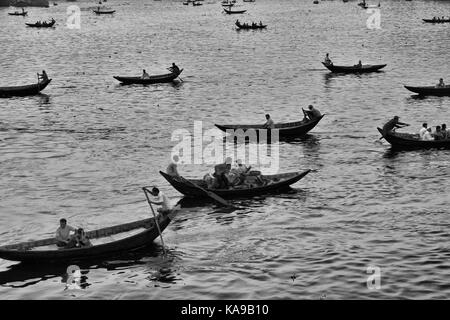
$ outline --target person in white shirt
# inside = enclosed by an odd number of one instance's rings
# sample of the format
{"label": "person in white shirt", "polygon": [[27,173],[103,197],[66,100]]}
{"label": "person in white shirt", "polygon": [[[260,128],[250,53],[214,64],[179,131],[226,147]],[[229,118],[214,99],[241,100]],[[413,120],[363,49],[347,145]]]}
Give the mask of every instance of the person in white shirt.
{"label": "person in white shirt", "polygon": [[172,208],[172,207],[169,200],[165,194],[156,187],[153,187],[152,191],[151,189],[151,194],[156,197],[154,201],[150,201],[154,204],[157,205],[161,205],[161,207],[157,209],[157,211],[163,214],[171,212]]}
{"label": "person in white shirt", "polygon": [[428,128],[426,132],[424,133],[423,138],[422,140],[429,141],[434,140],[434,139],[431,133],[431,128]]}
{"label": "person in white shirt", "polygon": [[57,242],[58,243],[56,243],[58,247],[65,247],[69,242],[71,238],[71,232],[75,232],[76,228],[67,225],[67,220],[63,218],[61,219],[60,220],[60,226],[56,231],[55,238]]}
{"label": "person in white shirt", "polygon": [[263,126],[264,129],[274,129],[275,127],[274,121],[271,118],[269,114],[265,114],[267,115],[265,116],[267,121],[266,122]]}
{"label": "person in white shirt", "polygon": [[420,128],[419,133],[420,139],[422,139],[423,141],[423,137],[425,133],[427,130],[427,123],[423,123],[423,125],[421,129]]}

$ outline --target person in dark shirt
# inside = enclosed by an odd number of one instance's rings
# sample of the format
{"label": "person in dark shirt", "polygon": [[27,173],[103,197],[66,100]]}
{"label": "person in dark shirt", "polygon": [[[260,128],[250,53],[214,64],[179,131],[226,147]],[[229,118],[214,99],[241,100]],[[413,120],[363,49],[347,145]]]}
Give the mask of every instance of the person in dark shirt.
{"label": "person in dark shirt", "polygon": [[383,127],[383,134],[385,135],[390,132],[393,131],[395,131],[396,128],[401,128],[407,126],[409,126],[409,124],[403,123],[399,121],[399,117],[398,116],[394,116],[394,118],[388,121]]}
{"label": "person in dark shirt", "polygon": [[434,135],[434,140],[443,140],[445,139],[445,135],[443,131],[441,130],[441,126],[437,126],[436,129],[436,131]]}

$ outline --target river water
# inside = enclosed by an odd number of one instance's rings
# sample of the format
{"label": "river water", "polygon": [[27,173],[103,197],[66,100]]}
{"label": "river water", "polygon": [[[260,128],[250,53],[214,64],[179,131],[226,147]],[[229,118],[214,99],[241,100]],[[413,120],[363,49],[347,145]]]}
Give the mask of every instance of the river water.
{"label": "river water", "polygon": [[[185,6],[179,1],[109,0],[106,4],[118,11],[112,16],[93,15],[94,1],[62,2],[48,8],[29,8],[28,18],[7,16],[12,9],[0,8],[0,26],[2,86],[35,82],[36,72],[45,69],[53,81],[38,97],[0,99],[0,243],[5,244],[46,237],[54,233],[60,217],[67,217],[71,225],[92,229],[141,219],[152,215],[140,188],[145,185],[157,185],[176,202],[182,196],[157,173],[166,167],[172,147],[171,134],[178,128],[193,130],[194,121],[201,121],[205,131],[217,123],[262,123],[267,112],[278,122],[299,119],[302,108],[311,103],[327,115],[306,138],[280,144],[279,173],[315,168],[288,193],[233,201],[240,209],[224,210],[211,203],[194,202],[184,208],[163,234],[168,254],[164,255],[159,238],[151,249],[129,257],[82,267],[82,290],[65,290],[65,267],[43,266],[25,267],[0,259],[0,297],[7,299],[185,299],[371,299],[390,298],[437,299],[450,297],[449,204],[450,150],[391,152],[386,141],[380,141],[376,128],[397,114],[417,132],[424,120],[434,126],[450,120],[448,109],[450,98],[415,98],[402,86],[435,84],[441,76],[449,81],[450,31],[447,25],[423,24],[421,19],[450,12],[450,1],[381,1],[381,29],[367,29],[368,13],[353,2],[322,1],[316,6],[309,0],[262,0],[242,5],[249,10],[244,15],[232,16],[222,14],[219,1],[205,1],[202,7]],[[113,75],[139,75],[144,68],[151,74],[163,73],[173,61],[183,68],[182,83],[147,86],[120,86]],[[320,63],[328,51],[335,64],[388,63],[384,72],[365,75],[331,75]],[[234,25],[236,17],[245,22],[262,21],[269,25],[265,31],[236,32]],[[81,29],[66,28],[67,6],[75,4],[81,8]],[[212,166],[183,165],[178,169],[186,177],[200,177]],[[50,30],[26,28],[24,22],[56,18],[56,28]],[[366,285],[372,269],[381,277],[378,289]]]}

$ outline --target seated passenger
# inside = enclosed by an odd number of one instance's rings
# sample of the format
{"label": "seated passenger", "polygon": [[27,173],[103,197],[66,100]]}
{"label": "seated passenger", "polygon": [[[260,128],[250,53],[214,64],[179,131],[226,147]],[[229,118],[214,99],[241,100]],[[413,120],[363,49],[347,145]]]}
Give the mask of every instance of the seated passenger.
{"label": "seated passenger", "polygon": [[420,139],[423,139],[423,136],[427,130],[427,123],[423,123],[422,127],[419,131],[419,135]]}
{"label": "seated passenger", "polygon": [[440,87],[445,87],[445,82],[444,84],[443,78],[440,78],[439,83],[435,86],[439,88]]}
{"label": "seated passenger", "polygon": [[67,245],[66,248],[75,248],[88,247],[92,246],[91,242],[90,241],[85,234],[84,230],[82,228],[78,228],[80,229],[77,229],[76,233],[71,239]]}
{"label": "seated passenger", "polygon": [[326,56],[324,60],[324,63],[328,65],[333,65],[333,63],[329,57],[329,53],[326,53]]}
{"label": "seated passenger", "polygon": [[434,135],[434,140],[443,140],[445,139],[444,134],[442,131],[440,126],[437,126],[436,129],[436,133]]}
{"label": "seated passenger", "polygon": [[142,77],[140,78],[145,79],[149,79],[150,77],[148,73],[147,73],[145,69],[143,71]]}
{"label": "seated passenger", "polygon": [[423,137],[423,140],[427,141],[431,141],[434,140],[434,139],[431,133],[431,128],[428,128]]}
{"label": "seated passenger", "polygon": [[265,114],[267,115],[265,116],[267,121],[266,122],[263,126],[263,129],[274,129],[275,127],[274,121],[271,118],[269,114]]}
{"label": "seated passenger", "polygon": [[447,130],[446,124],[442,124],[441,127],[441,131],[442,131],[444,135],[444,139],[449,139],[450,137],[450,130]]}
{"label": "seated passenger", "polygon": [[71,238],[71,236],[70,232],[74,232],[77,230],[76,229],[68,225],[67,224],[67,220],[63,218],[61,219],[60,220],[60,226],[56,231],[55,240],[56,238],[57,243],[56,243],[58,247],[65,247],[69,242]]}

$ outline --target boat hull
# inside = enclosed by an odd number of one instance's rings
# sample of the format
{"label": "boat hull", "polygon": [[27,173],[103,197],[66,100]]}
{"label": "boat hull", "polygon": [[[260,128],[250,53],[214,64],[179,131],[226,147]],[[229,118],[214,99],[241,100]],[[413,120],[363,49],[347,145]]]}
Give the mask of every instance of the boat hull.
{"label": "boat hull", "polygon": [[173,73],[162,75],[154,76],[150,76],[150,78],[148,79],[143,79],[140,77],[130,77],[114,76],[115,79],[119,81],[123,84],[147,84],[166,83],[171,82],[175,80],[181,73],[183,70],[182,68],[179,73]]}
{"label": "boat hull", "polygon": [[228,14],[242,14],[246,12],[248,10],[241,10],[233,11],[229,9],[223,8],[224,12]]}
{"label": "boat hull", "polygon": [[0,87],[0,97],[4,97],[23,96],[37,95],[38,94],[47,87],[47,86],[52,80],[53,79],[49,79],[47,80],[42,82],[38,84],[27,85],[23,86],[7,87]]}
{"label": "boat hull", "polygon": [[[222,197],[228,198],[251,197],[273,192],[278,192],[289,188],[293,184],[297,182],[307,175],[312,170],[307,170],[303,172],[297,172],[264,177],[271,179],[275,176],[278,177],[279,181],[265,186],[260,186],[252,188],[238,189],[207,189],[203,184],[202,180],[198,179],[188,180],[194,184],[199,185],[206,190],[214,193]],[[189,183],[185,182],[181,179],[168,175],[165,173],[160,171],[160,173],[176,190],[188,197],[199,198],[204,198],[208,196],[200,189],[193,186]]]}
{"label": "boat hull", "polygon": [[376,72],[384,68],[388,64],[376,65],[363,65],[361,68],[353,66],[343,66],[329,65],[325,63],[322,62],[323,65],[332,72],[337,73],[355,73],[359,74],[364,73]]}
{"label": "boat hull", "polygon": [[[275,124],[275,130],[278,130],[279,137],[298,137],[306,135],[310,131],[317,125],[324,116],[324,114],[316,119],[314,119],[305,123],[300,122],[296,122],[280,124]],[[215,124],[216,127],[225,132],[228,130],[238,130],[240,129],[244,131],[251,129],[256,130],[262,129],[262,125],[223,125]]]}
{"label": "boat hull", "polygon": [[450,86],[444,87],[442,88],[430,86],[421,87],[405,86],[406,89],[410,91],[418,94],[424,96],[450,96]]}
{"label": "boat hull", "polygon": [[408,150],[421,149],[443,148],[448,149],[450,148],[450,139],[446,140],[433,140],[429,141],[419,140],[415,135],[409,134],[388,133],[384,136],[382,128],[377,128],[380,133],[392,147],[394,149]]}
{"label": "boat hull", "polygon": [[[130,237],[108,243],[87,247],[68,249],[42,250],[20,250],[8,249],[7,246],[0,248],[0,258],[13,261],[20,261],[24,263],[44,263],[53,262],[64,263],[94,259],[111,256],[125,252],[137,250],[147,246],[153,242],[159,235],[159,233],[153,218],[148,220],[150,225],[148,229]],[[168,226],[171,220],[170,216],[163,216],[159,215],[158,219],[161,232]]]}

